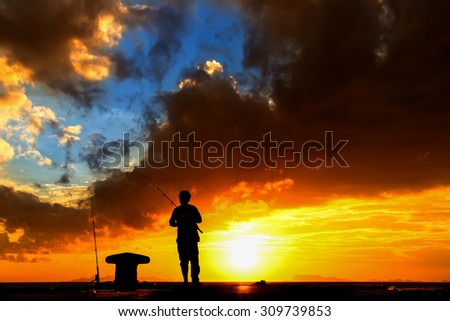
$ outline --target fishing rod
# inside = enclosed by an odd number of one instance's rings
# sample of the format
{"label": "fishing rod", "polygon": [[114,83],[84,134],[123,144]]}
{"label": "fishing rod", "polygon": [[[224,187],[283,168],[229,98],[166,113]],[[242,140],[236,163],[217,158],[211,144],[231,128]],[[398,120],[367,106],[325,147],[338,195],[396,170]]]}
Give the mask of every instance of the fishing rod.
{"label": "fishing rod", "polygon": [[[177,207],[177,205],[171,200],[169,196],[162,191],[152,180],[145,175],[143,174],[141,174],[144,178],[152,184],[166,199],[168,199],[171,204],[175,207]],[[203,231],[197,226],[197,228],[199,232],[203,234]]]}
{"label": "fishing rod", "polygon": [[177,207],[177,205],[170,199],[168,195],[163,192],[155,183],[146,176],[143,173],[142,176],[148,180],[164,197],[169,200],[170,203],[175,207]]}
{"label": "fishing rod", "polygon": [[90,198],[91,202],[91,209],[93,228],[94,244],[96,263],[96,268],[95,283],[99,284],[100,282],[99,270],[98,257],[97,244],[96,237],[95,218],[94,214],[93,197]]}

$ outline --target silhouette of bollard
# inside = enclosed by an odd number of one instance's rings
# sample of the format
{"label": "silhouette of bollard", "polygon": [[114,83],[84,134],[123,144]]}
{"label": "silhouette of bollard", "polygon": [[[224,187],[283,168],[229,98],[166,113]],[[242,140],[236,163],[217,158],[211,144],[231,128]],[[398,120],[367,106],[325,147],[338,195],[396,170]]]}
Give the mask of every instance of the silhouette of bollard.
{"label": "silhouette of bollard", "polygon": [[140,264],[148,264],[150,261],[150,257],[142,255],[133,253],[126,252],[113,255],[106,257],[106,263],[112,264],[116,264],[115,271],[115,278],[114,282],[118,288],[123,289],[131,289],[136,288],[138,283],[137,274],[137,266]]}

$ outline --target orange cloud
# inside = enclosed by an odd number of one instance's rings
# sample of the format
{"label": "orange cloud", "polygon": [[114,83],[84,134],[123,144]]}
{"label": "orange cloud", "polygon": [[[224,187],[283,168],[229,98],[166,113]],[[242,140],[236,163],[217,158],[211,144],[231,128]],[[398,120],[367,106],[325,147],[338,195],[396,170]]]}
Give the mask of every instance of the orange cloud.
{"label": "orange cloud", "polygon": [[78,125],[74,126],[60,127],[60,131],[57,136],[58,140],[60,146],[71,144],[72,142],[79,141],[80,139],[77,135],[81,134],[82,129],[82,125]]}
{"label": "orange cloud", "polygon": [[[117,22],[114,16],[110,14],[106,15],[101,15],[98,19],[97,29],[94,35],[94,41],[101,45],[111,47],[117,45],[122,36],[123,32],[123,26]],[[124,8],[122,6],[118,8]]]}
{"label": "orange cloud", "polygon": [[14,149],[4,140],[0,138],[0,164],[8,162],[14,157]]}
{"label": "orange cloud", "polygon": [[96,55],[91,52],[94,50],[103,47],[112,47],[118,44],[122,36],[124,29],[122,25],[118,23],[115,17],[111,14],[107,14],[99,16],[95,31],[93,34],[92,38],[85,41],[78,39],[71,40],[70,45],[71,50],[69,56],[72,66],[76,72],[87,80],[97,82],[109,77],[112,65],[112,61],[105,55]]}
{"label": "orange cloud", "polygon": [[206,61],[205,64],[201,67],[207,74],[212,75],[215,73],[223,73],[224,71],[224,70],[221,64],[215,60],[211,60],[213,61]]}
{"label": "orange cloud", "polygon": [[4,129],[7,123],[11,120],[19,120],[24,110],[30,108],[30,102],[25,94],[24,84],[30,81],[30,75],[31,73],[28,69],[24,68],[18,64],[10,64],[5,56],[0,56],[0,88],[4,89],[0,97],[0,107],[2,111],[0,114],[0,130]]}
{"label": "orange cloud", "polygon": [[110,68],[112,64],[111,60],[105,56],[96,56],[90,53],[87,46],[79,40],[74,39],[71,43],[71,47],[70,60],[73,67],[75,71],[86,79],[90,81],[100,81],[108,77],[110,72]]}
{"label": "orange cloud", "polygon": [[262,194],[267,194],[272,192],[279,193],[284,189],[288,189],[294,185],[294,181],[290,178],[286,178],[286,179],[270,182],[265,183],[263,188],[261,191]]}
{"label": "orange cloud", "polygon": [[254,217],[258,217],[266,215],[271,211],[271,206],[279,193],[293,186],[293,180],[289,178],[262,183],[250,183],[243,181],[233,186],[227,191],[215,196],[212,202],[212,207],[215,212],[224,214],[227,213],[227,217],[231,220],[235,220],[248,219]]}
{"label": "orange cloud", "polygon": [[[219,75],[223,73],[224,69],[222,65],[218,62],[215,60],[211,60],[213,61],[207,61],[205,62],[201,65],[197,66],[197,70],[201,72],[203,72],[211,77],[215,75]],[[181,81],[178,85],[179,89],[181,90],[184,88],[193,87],[202,82],[200,80],[200,82],[195,79],[188,78]],[[237,86],[235,82],[234,78],[230,77],[231,78],[227,79],[233,86],[234,84],[234,88],[237,92]]]}
{"label": "orange cloud", "polygon": [[69,134],[77,135],[81,134],[82,128],[82,126],[81,125],[77,125],[75,126],[68,126],[64,128],[64,132],[65,132]]}

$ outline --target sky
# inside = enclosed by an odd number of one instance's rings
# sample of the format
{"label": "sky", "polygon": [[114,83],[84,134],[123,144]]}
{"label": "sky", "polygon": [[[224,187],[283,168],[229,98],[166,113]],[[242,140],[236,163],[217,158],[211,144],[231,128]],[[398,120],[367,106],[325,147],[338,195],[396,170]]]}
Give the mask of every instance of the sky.
{"label": "sky", "polygon": [[139,267],[139,280],[177,281],[181,279],[175,241],[176,231],[167,224],[173,207],[144,177],[150,178],[176,203],[179,190],[188,189],[203,218],[200,246],[201,281],[367,281],[402,280],[435,281],[450,280],[450,126],[450,77],[449,1],[357,0],[341,1],[189,0],[60,0],[0,1],[0,282],[32,282],[94,280],[95,270],[92,211],[95,217],[101,280],[111,280],[115,266],[105,263],[106,256],[127,251],[150,256],[151,263]]}

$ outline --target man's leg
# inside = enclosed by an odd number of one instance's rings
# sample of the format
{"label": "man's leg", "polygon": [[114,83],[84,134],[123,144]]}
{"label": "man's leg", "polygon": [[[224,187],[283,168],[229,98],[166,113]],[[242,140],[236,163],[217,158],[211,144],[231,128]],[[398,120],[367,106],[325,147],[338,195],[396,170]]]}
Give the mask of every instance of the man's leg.
{"label": "man's leg", "polygon": [[198,243],[197,242],[193,242],[190,247],[189,254],[189,259],[191,263],[191,274],[192,282],[195,284],[199,284],[199,276],[200,272],[199,257]]}
{"label": "man's leg", "polygon": [[187,247],[185,243],[177,242],[177,247],[180,261],[180,265],[183,277],[183,279],[184,283],[188,283],[188,275],[189,265],[188,267],[189,261],[189,248]]}

